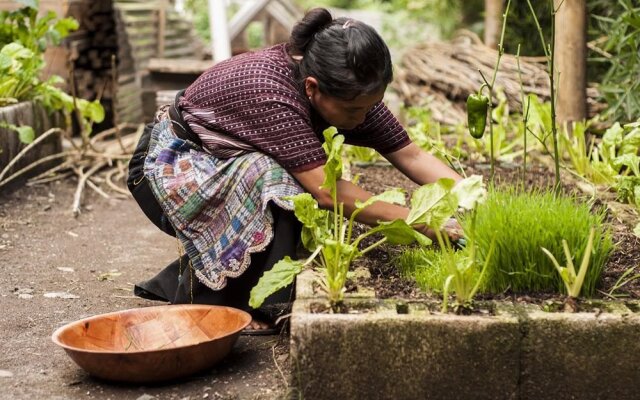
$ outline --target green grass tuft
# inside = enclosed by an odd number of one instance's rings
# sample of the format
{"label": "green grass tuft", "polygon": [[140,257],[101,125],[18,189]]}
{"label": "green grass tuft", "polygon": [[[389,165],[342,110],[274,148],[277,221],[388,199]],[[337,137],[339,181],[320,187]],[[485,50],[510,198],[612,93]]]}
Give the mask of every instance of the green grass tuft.
{"label": "green grass tuft", "polygon": [[[426,292],[442,294],[444,283],[449,274],[447,267],[443,262],[442,252],[438,249],[431,247],[429,248],[419,248],[409,249],[396,258],[394,262],[398,267],[400,272],[405,278],[414,279],[420,288]],[[454,257],[466,257],[465,251],[459,251],[454,254]]]}
{"label": "green grass tuft", "polygon": [[[542,251],[542,247],[546,248],[564,265],[566,260],[562,248],[562,239],[566,240],[577,266],[582,259],[591,227],[595,227],[596,233],[591,261],[581,293],[584,296],[591,296],[594,292],[606,262],[613,249],[611,233],[604,223],[604,211],[592,213],[587,202],[578,202],[572,197],[555,197],[553,193],[538,191],[527,193],[513,189],[491,190],[488,200],[478,207],[475,234],[479,258],[482,263],[493,238],[496,240],[496,247],[485,276],[484,291],[497,293],[510,289],[515,292],[539,291],[544,292],[558,291],[565,292],[565,288],[562,280],[549,259]],[[470,221],[463,218],[461,223],[468,233]]]}

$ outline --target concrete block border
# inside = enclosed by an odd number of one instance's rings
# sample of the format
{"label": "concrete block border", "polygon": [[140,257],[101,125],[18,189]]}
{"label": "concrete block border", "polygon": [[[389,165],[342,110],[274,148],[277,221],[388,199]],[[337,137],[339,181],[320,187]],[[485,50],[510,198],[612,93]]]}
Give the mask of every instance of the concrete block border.
{"label": "concrete block border", "polygon": [[595,304],[593,311],[571,314],[542,311],[538,306],[495,303],[494,315],[459,316],[439,313],[434,305],[393,300],[379,300],[370,295],[349,296],[345,303],[355,306],[352,314],[312,313],[313,306],[327,302],[313,294],[311,273],[305,272],[298,277],[296,299],[293,306],[291,325],[292,382],[303,399],[605,399],[634,399],[640,391],[640,302],[604,302]]}

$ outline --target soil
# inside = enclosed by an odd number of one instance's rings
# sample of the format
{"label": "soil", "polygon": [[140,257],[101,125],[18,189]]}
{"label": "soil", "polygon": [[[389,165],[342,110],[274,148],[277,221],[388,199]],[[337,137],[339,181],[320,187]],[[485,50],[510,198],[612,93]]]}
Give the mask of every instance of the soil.
{"label": "soil", "polygon": [[[378,298],[395,298],[411,300],[433,299],[432,295],[425,293],[418,288],[415,282],[402,276],[393,263],[393,258],[406,249],[396,246],[382,245],[355,262],[357,266],[367,268],[371,274],[371,278],[361,279],[350,283],[351,286],[362,286],[374,289]],[[605,267],[595,298],[604,298],[626,270],[640,266],[640,239],[633,234],[630,227],[609,213],[608,220],[612,227],[615,249]],[[360,174],[359,184],[375,194],[394,187],[402,188],[411,193],[417,186],[393,167],[375,165],[366,167],[352,167],[352,174]],[[562,297],[556,294],[542,293],[512,293],[508,292],[500,295],[492,295],[478,296],[479,299],[510,299],[516,301],[540,304],[562,302]],[[543,165],[535,164],[528,167],[526,187],[535,188],[551,188],[554,182],[553,172]],[[521,171],[510,164],[496,164],[495,181],[498,186],[512,185],[520,182]],[[615,291],[620,298],[640,299],[640,278]],[[464,163],[465,171],[468,176],[474,174],[484,175],[486,181],[489,174],[489,166],[485,164]],[[573,179],[563,180],[563,192],[586,197],[575,185]],[[371,243],[380,238],[371,238]]]}
{"label": "soil", "polygon": [[288,340],[287,336],[240,337],[230,355],[214,368],[183,380],[160,386],[119,385],[94,379],[77,366],[62,349],[53,344],[50,337],[54,330],[66,323],[89,316],[125,309],[164,304],[133,297],[131,284],[151,277],[177,256],[176,242],[149,222],[132,199],[122,200],[103,199],[86,190],[82,215],[75,219],[70,213],[75,184],[70,181],[46,186],[26,187],[0,197],[0,303],[2,307],[0,330],[4,335],[0,344],[0,386],[2,399],[276,399],[285,396],[289,390],[283,377],[289,377]]}

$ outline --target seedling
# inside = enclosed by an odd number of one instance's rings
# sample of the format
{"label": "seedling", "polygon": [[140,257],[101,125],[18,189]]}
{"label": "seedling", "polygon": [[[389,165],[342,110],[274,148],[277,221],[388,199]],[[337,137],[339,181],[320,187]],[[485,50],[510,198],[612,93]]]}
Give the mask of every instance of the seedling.
{"label": "seedling", "polygon": [[443,289],[443,297],[442,312],[446,313],[448,310],[448,293],[451,286],[456,296],[455,310],[458,312],[464,309],[471,309],[474,297],[481,285],[495,247],[495,237],[491,242],[489,250],[479,274],[476,273],[478,263],[476,255],[476,247],[473,239],[473,235],[470,236],[469,249],[469,257],[455,259],[453,256],[453,250],[447,238],[442,239],[442,235],[438,233],[438,239],[441,244],[443,254],[443,258],[447,266],[449,273],[445,281]]}
{"label": "seedling", "polygon": [[562,239],[563,248],[567,262],[567,267],[561,267],[553,254],[543,247],[542,251],[550,258],[563,281],[568,294],[568,298],[565,304],[565,310],[573,312],[577,311],[577,305],[575,300],[580,294],[586,273],[588,268],[593,247],[593,241],[595,234],[595,228],[591,228],[585,252],[578,272],[576,272],[572,259],[572,256],[567,244],[566,240]]}

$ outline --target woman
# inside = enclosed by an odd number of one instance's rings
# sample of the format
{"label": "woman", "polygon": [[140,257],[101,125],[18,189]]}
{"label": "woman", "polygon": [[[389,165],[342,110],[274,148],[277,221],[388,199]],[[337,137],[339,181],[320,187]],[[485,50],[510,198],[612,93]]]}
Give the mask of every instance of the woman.
{"label": "woman", "polygon": [[[418,185],[433,182],[444,176],[459,180],[460,176],[436,158],[418,148],[382,102],[383,95],[392,78],[392,66],[388,48],[374,29],[361,22],[344,18],[333,19],[327,10],[318,8],[310,11],[293,29],[289,43],[237,56],[213,66],[184,91],[179,93],[174,104],[161,110],[155,123],[145,131],[130,165],[129,187],[145,214],[164,231],[177,237],[187,253],[151,280],[137,285],[136,295],[178,303],[190,302],[227,305],[247,309],[249,292],[262,274],[286,255],[295,256],[300,227],[291,210],[293,206],[282,198],[306,191],[313,195],[322,208],[333,209],[329,191],[320,188],[324,178],[323,166],[326,160],[321,144],[323,130],[333,125],[344,135],[347,143],[374,148]],[[369,225],[408,216],[408,208],[378,201],[360,213],[358,220]],[[372,195],[349,181],[339,180],[338,200],[344,203],[345,213],[350,215],[356,200],[365,200]],[[250,310],[255,317],[250,328],[256,333],[268,331],[269,317]],[[273,295],[266,303],[288,303],[291,293],[290,287]],[[454,240],[460,235],[449,232]],[[431,236],[425,227],[417,227]]]}

